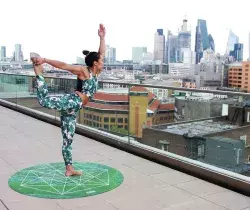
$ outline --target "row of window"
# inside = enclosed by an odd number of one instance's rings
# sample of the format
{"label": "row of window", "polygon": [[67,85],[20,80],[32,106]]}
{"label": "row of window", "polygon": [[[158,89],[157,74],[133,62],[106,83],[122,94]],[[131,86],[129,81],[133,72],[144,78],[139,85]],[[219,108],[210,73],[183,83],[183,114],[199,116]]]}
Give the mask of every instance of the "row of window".
{"label": "row of window", "polygon": [[[88,120],[84,120],[84,125],[90,126],[91,127],[100,128],[104,127],[102,128],[109,130],[111,129],[113,125],[105,124],[102,126],[102,124],[100,123],[93,122]],[[123,126],[124,125],[117,125],[118,128],[123,128],[127,130],[128,130],[128,126],[127,125]]]}
{"label": "row of window", "polygon": [[160,120],[170,120],[174,119],[174,116],[167,116],[163,117],[160,117]]}
{"label": "row of window", "polygon": [[101,116],[91,115],[93,114],[84,113],[84,118],[87,119],[93,119],[93,120],[101,122],[102,121],[102,117]]}
{"label": "row of window", "polygon": [[[108,117],[104,117],[104,122],[119,123],[128,123],[128,119],[126,118],[122,118]],[[101,116],[91,115],[93,114],[84,113],[84,118],[87,119],[88,119],[100,122],[102,121],[102,117]]]}

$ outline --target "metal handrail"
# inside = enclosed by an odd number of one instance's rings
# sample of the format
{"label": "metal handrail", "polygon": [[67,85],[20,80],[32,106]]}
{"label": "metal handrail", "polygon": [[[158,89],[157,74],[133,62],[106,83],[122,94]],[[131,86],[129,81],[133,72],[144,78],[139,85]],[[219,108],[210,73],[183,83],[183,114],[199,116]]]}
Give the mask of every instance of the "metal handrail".
{"label": "metal handrail", "polygon": [[[162,89],[175,90],[183,91],[188,92],[192,92],[207,93],[211,93],[221,95],[240,96],[246,96],[250,97],[250,93],[246,93],[229,91],[213,90],[195,89],[187,88],[172,86],[155,85],[147,84],[129,83],[121,82],[103,81],[99,81],[99,83],[108,84],[122,85],[133,86],[145,87]],[[8,73],[0,73],[0,75],[13,75],[20,76],[33,77],[35,76],[28,75],[24,75]],[[45,78],[62,79],[76,80],[74,79],[76,78],[65,78],[61,77],[45,76]]]}

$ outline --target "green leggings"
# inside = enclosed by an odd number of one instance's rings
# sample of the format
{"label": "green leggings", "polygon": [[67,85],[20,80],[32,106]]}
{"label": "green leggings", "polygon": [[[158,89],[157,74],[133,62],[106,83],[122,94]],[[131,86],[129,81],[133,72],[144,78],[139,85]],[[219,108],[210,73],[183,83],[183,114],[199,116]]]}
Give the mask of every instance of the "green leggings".
{"label": "green leggings", "polygon": [[44,107],[55,110],[60,111],[61,115],[61,130],[63,138],[62,153],[66,167],[68,165],[72,165],[72,146],[71,146],[75,132],[76,122],[76,114],[82,107],[82,101],[80,97],[76,94],[74,93],[70,94],[66,94],[62,96],[48,96],[48,90],[47,85],[44,79],[41,75],[37,75],[39,76],[36,76],[37,88],[37,96],[39,104]]}

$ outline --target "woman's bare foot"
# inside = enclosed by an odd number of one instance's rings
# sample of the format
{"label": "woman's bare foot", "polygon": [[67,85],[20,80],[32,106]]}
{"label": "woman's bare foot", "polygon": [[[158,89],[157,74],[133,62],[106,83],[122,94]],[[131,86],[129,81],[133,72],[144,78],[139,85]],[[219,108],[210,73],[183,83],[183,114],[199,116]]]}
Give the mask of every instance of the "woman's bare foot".
{"label": "woman's bare foot", "polygon": [[38,65],[36,64],[37,60],[37,58],[41,58],[41,56],[37,53],[32,52],[31,54],[30,52],[30,58],[33,63],[33,67],[36,75],[41,75],[43,71],[43,69],[42,65]]}
{"label": "woman's bare foot", "polygon": [[65,176],[81,176],[83,174],[82,171],[78,171],[74,170],[73,166],[69,166],[71,165],[67,166],[66,165],[66,169]]}

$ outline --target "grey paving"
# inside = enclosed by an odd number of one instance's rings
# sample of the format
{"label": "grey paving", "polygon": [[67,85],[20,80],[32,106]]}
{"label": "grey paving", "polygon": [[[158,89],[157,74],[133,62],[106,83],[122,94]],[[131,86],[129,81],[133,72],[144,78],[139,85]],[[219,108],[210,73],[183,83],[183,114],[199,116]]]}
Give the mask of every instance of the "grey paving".
{"label": "grey paving", "polygon": [[42,209],[59,210],[78,210],[82,209],[87,210],[118,210],[155,210],[190,209],[194,210],[203,209],[223,210],[224,209],[250,209],[250,198],[177,171],[124,152],[80,135],[75,135],[73,146],[73,159],[79,161],[88,161],[102,163],[118,169],[124,174],[124,181],[122,185],[112,191],[95,196],[75,199],[42,199],[27,196],[17,193],[8,187],[8,180],[12,174],[19,170],[36,164],[62,161],[61,152],[61,132],[59,128],[0,106],[0,139],[1,143],[0,152],[0,199],[4,202],[5,206],[0,202],[0,210],[7,208],[11,210],[38,210]]}

